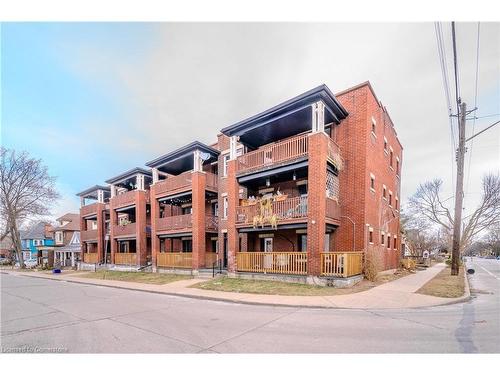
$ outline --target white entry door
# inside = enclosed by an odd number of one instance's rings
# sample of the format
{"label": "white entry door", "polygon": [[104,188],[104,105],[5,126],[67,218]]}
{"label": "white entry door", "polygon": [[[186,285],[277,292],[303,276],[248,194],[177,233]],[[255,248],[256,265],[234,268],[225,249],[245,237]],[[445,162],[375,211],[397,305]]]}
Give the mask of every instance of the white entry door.
{"label": "white entry door", "polygon": [[[273,238],[264,238],[264,252],[267,253],[272,253],[273,249]],[[272,268],[273,260],[273,255],[271,254],[267,254],[265,255],[264,256],[264,268],[268,268],[266,269]]]}

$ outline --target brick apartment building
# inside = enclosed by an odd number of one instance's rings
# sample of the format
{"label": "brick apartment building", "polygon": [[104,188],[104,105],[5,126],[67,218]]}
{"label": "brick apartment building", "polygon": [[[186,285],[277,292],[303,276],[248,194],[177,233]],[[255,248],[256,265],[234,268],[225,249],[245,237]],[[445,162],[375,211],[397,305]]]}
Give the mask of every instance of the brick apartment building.
{"label": "brick apartment building", "polygon": [[78,194],[81,198],[81,238],[84,263],[95,263],[118,267],[138,268],[151,265],[153,271],[202,270],[220,263],[230,274],[241,275],[265,274],[300,277],[349,277],[362,274],[363,253],[372,252],[381,260],[383,270],[398,267],[400,242],[399,201],[402,148],[389,115],[376,96],[369,81],[334,95],[325,84],[256,115],[222,129],[215,144],[210,145],[194,142],[145,163],[150,169],[136,168],[106,181],[110,186],[95,186]]}

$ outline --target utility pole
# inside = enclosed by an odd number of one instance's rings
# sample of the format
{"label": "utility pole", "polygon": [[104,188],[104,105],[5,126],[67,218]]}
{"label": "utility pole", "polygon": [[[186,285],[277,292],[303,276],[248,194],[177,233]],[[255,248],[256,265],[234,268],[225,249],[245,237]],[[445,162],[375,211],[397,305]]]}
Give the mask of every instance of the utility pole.
{"label": "utility pole", "polygon": [[459,120],[459,141],[457,153],[457,176],[456,185],[455,202],[454,223],[452,251],[451,275],[458,275],[459,271],[460,247],[462,220],[463,194],[464,164],[465,150],[465,135],[466,113],[466,103],[462,102],[459,106],[460,107]]}

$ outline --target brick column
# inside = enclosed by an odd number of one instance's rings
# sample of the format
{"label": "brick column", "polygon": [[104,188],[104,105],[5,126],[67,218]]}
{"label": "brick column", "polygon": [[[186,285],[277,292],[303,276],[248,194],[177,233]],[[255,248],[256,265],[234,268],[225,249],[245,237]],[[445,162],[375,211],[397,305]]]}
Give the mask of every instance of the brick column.
{"label": "brick column", "polygon": [[105,240],[104,242],[105,230],[105,222],[103,218],[103,213],[105,209],[105,205],[102,203],[98,203],[96,204],[97,208],[97,237],[98,245],[97,243],[98,262],[103,262],[104,260],[104,246]]}
{"label": "brick column", "polygon": [[136,191],[135,205],[136,209],[136,247],[137,265],[142,266],[146,264],[147,260],[147,247],[146,224],[146,191]]}
{"label": "brick column", "polygon": [[111,199],[110,204],[110,245],[111,250],[110,263],[113,264],[115,263],[115,254],[117,251],[117,243],[115,239],[114,227],[118,224],[117,219],[117,213],[113,204],[112,203],[113,199]]}
{"label": "brick column", "polygon": [[192,268],[196,270],[205,266],[206,238],[205,234],[206,228],[205,219],[205,197],[206,173],[196,171],[192,173],[192,255]]}
{"label": "brick column", "polygon": [[156,219],[160,217],[160,208],[159,203],[155,196],[155,185],[153,185],[150,190],[151,224],[151,233],[152,267],[155,272],[157,265],[157,255],[160,251],[160,241],[157,235],[156,231]]}
{"label": "brick column", "polygon": [[327,157],[327,135],[323,132],[309,134],[308,141],[308,212],[307,235],[307,269],[308,275],[315,276],[319,276],[321,271],[321,263],[320,254],[323,250],[326,225],[325,219],[326,213],[326,179]]}
{"label": "brick column", "polygon": [[[236,228],[236,208],[239,203],[239,185],[236,178],[236,160],[230,160],[228,163],[227,190],[228,206],[227,229],[228,260],[228,272],[232,273],[236,272],[236,253],[239,252],[239,236],[238,231]],[[221,213],[223,213],[223,205],[221,202]]]}
{"label": "brick column", "polygon": [[[82,215],[82,210],[80,207],[80,233],[81,233],[87,229],[85,225],[85,220]],[[86,243],[83,241],[81,241],[81,257],[82,263],[84,260],[84,255],[86,251]]]}

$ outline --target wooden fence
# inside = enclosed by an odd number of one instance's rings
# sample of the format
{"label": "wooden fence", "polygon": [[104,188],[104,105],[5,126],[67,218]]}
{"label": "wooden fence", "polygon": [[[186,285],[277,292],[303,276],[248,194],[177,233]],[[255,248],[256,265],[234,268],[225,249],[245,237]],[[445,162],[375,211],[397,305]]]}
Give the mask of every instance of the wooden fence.
{"label": "wooden fence", "polygon": [[321,276],[348,277],[361,274],[363,267],[363,252],[326,252],[321,254]]}
{"label": "wooden fence", "polygon": [[137,254],[135,253],[115,253],[114,259],[114,263],[120,265],[136,265],[137,263]]}
{"label": "wooden fence", "polygon": [[288,274],[303,275],[307,274],[307,253],[303,252],[237,252],[237,271],[265,273]]}
{"label": "wooden fence", "polygon": [[161,267],[184,268],[192,268],[192,253],[170,252],[166,253],[157,253],[157,266]]}

